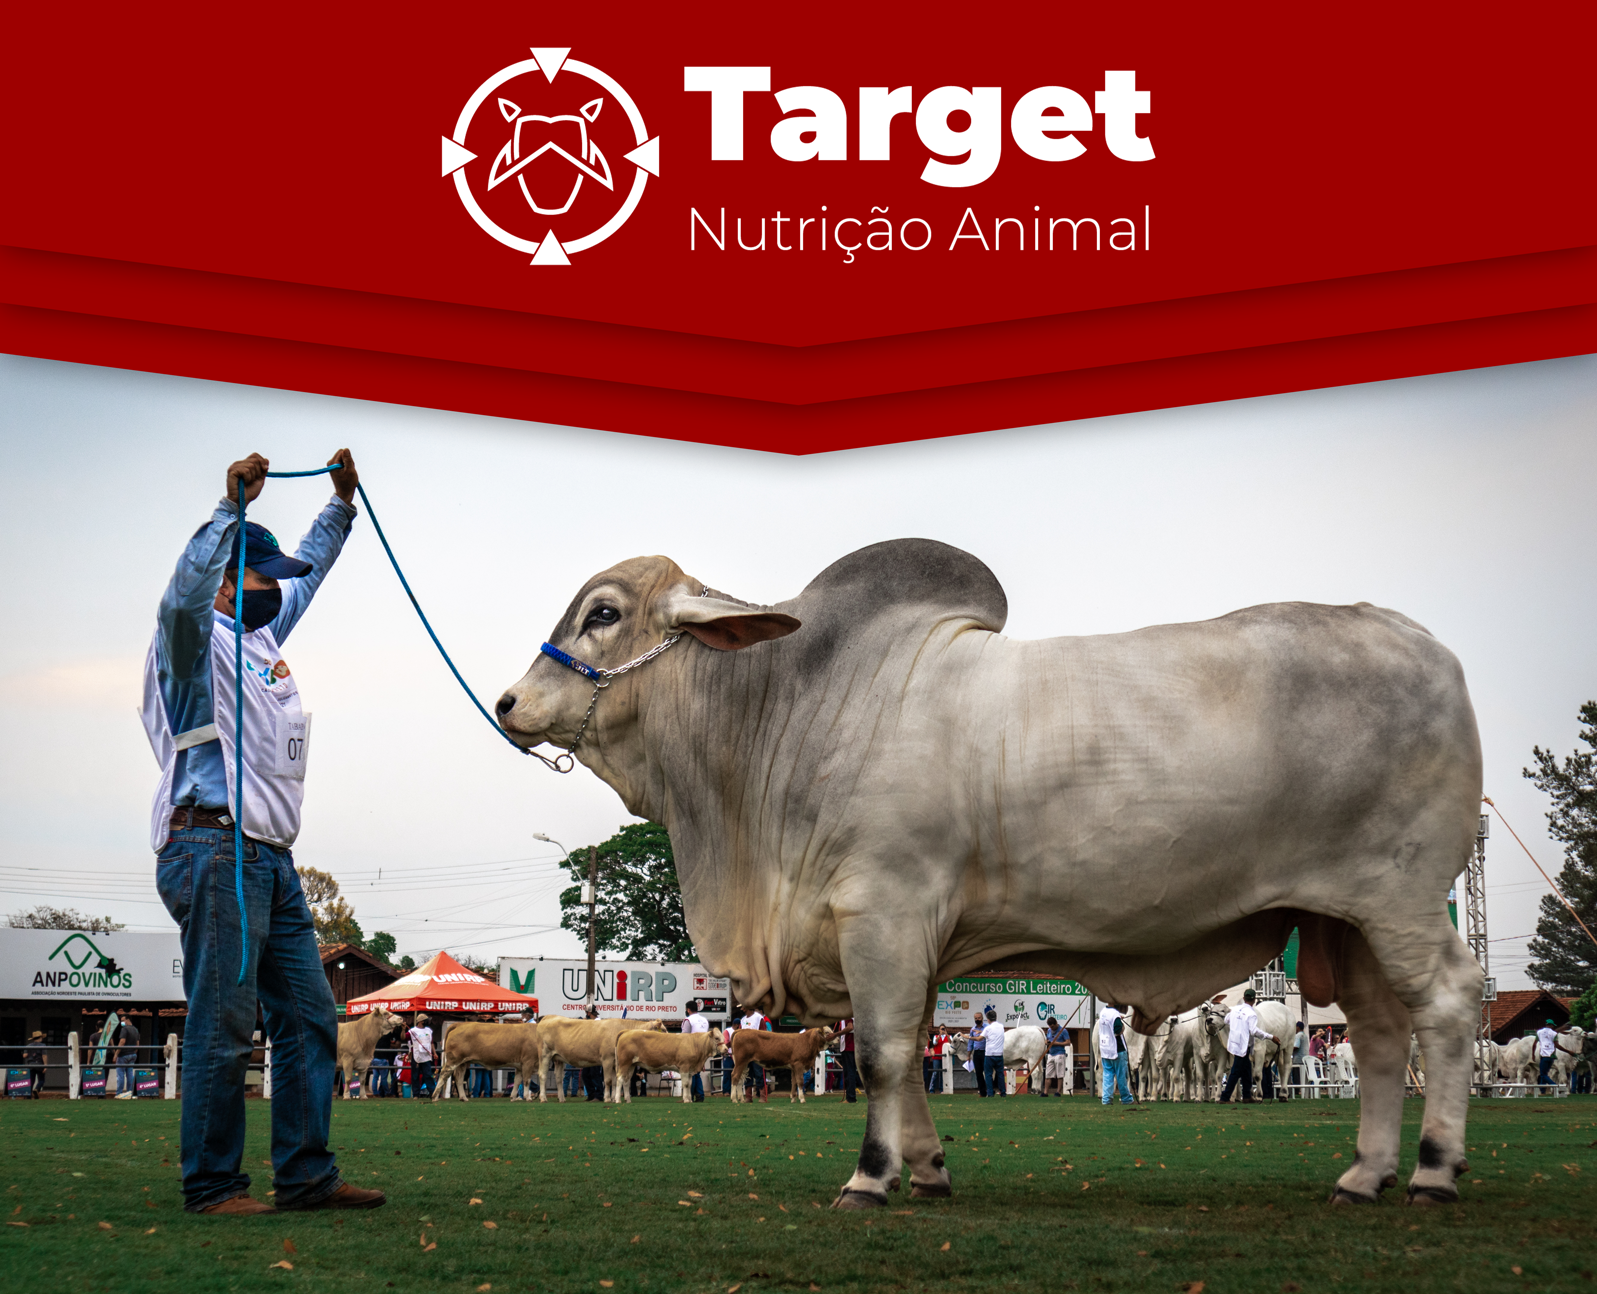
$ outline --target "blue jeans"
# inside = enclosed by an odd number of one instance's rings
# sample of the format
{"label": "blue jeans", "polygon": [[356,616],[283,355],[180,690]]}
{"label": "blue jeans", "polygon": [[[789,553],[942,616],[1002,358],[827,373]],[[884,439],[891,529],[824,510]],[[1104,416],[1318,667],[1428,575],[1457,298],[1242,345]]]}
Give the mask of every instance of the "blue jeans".
{"label": "blue jeans", "polygon": [[126,1064],[118,1064],[116,1067],[118,1095],[134,1091],[134,1075],[133,1064],[130,1062]]}
{"label": "blue jeans", "polygon": [[1118,1088],[1119,1099],[1125,1104],[1134,1103],[1129,1084],[1127,1054],[1122,1050],[1115,1058],[1103,1060],[1102,1103],[1107,1106]]}
{"label": "blue jeans", "polygon": [[1002,1097],[1007,1095],[1007,1083],[1003,1055],[988,1055],[985,1059],[988,1095]]}
{"label": "blue jeans", "polygon": [[246,839],[243,877],[250,936],[244,984],[237,984],[242,948],[240,917],[235,891],[234,845],[231,830],[195,828],[175,832],[157,857],[157,887],[165,907],[180,926],[188,1013],[184,1038],[180,1162],[186,1211],[196,1212],[249,1190],[251,1178],[241,1167],[245,1136],[244,1082],[253,1047],[258,1000],[273,1048],[272,1157],[277,1208],[305,1207],[331,1194],[343,1184],[328,1144],[336,1058],[336,1008],[319,956],[311,918],[289,850]]}
{"label": "blue jeans", "polygon": [[691,1100],[702,1102],[705,1098],[702,1072],[695,1072],[692,1077],[690,1092]]}
{"label": "blue jeans", "polygon": [[491,1081],[488,1071],[484,1068],[477,1066],[469,1066],[469,1095],[473,1098],[491,1097]]}

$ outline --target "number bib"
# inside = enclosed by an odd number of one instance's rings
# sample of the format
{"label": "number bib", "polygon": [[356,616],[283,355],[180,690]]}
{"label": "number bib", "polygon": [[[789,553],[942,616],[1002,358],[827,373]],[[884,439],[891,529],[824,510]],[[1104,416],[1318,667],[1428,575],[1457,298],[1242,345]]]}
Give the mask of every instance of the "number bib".
{"label": "number bib", "polygon": [[280,714],[276,719],[276,774],[304,781],[312,714],[305,713],[297,719]]}

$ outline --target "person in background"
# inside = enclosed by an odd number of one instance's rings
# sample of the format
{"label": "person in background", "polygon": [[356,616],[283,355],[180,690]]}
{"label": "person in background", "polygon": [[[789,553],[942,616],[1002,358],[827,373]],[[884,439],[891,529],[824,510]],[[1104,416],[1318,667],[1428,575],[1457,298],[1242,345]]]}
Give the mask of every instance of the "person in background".
{"label": "person in background", "polygon": [[1007,1096],[1007,1083],[1004,1062],[1005,1031],[1003,1025],[998,1022],[995,1009],[989,1007],[985,1013],[986,1022],[982,1031],[987,1073],[987,1087],[991,1095],[1002,1097]]}
{"label": "person in background", "polygon": [[[583,1091],[588,1102],[604,1102],[604,1071],[602,1065],[582,1067],[580,1072]],[[585,1018],[589,1020],[598,1020],[599,1014],[596,1007],[590,1005],[585,1012]]]}
{"label": "person in background", "polygon": [[126,1016],[119,1028],[116,1037],[116,1049],[113,1059],[117,1069],[118,1099],[133,1099],[135,1095],[134,1067],[137,1063],[141,1036],[130,1016]]}
{"label": "person in background", "polygon": [[[748,1007],[739,1022],[739,1028],[760,1031],[771,1031],[771,1022],[755,1007]],[[766,1076],[762,1066],[756,1062],[750,1064],[745,1076],[745,1092],[763,1092]]]}
{"label": "person in background", "polygon": [[415,1017],[414,1025],[408,1032],[412,1076],[412,1091],[417,1098],[430,1097],[434,1089],[436,1056],[434,1046],[434,1036],[426,1013],[418,1013]]}
{"label": "person in background", "polygon": [[932,1085],[929,1091],[940,1095],[943,1091],[945,1057],[952,1042],[946,1025],[938,1025],[933,1035],[931,1047],[933,1060]]}
{"label": "person in background", "polygon": [[1294,1037],[1291,1068],[1289,1079],[1289,1086],[1300,1086],[1304,1081],[1304,1063],[1308,1053],[1309,1042],[1305,1029],[1305,1023],[1301,1020],[1296,1023],[1296,1031]]}
{"label": "person in background", "polygon": [[1098,1020],[1098,1037],[1102,1067],[1102,1082],[1101,1103],[1105,1106],[1110,1105],[1112,1096],[1118,1093],[1119,1100],[1125,1105],[1136,1104],[1129,1087],[1128,1059],[1125,1047],[1124,1026],[1125,1007],[1113,1004],[1106,1004]]}
{"label": "person in background", "polygon": [[22,1053],[22,1065],[30,1070],[30,1095],[32,1099],[39,1099],[45,1084],[46,1067],[45,1036],[42,1031],[34,1031],[29,1037],[30,1048]]}
{"label": "person in background", "polygon": [[1327,1032],[1325,1027],[1315,1031],[1310,1041],[1309,1047],[1310,1053],[1319,1063],[1323,1073],[1328,1053],[1328,1047]]}
{"label": "person in background", "polygon": [[968,1060],[976,1079],[979,1099],[989,1096],[986,1077],[984,1028],[985,1024],[984,1016],[978,1012],[974,1017],[972,1026],[967,1035]]}
{"label": "person in background", "polygon": [[[709,1022],[701,1012],[701,1003],[696,998],[689,1002],[689,1012],[684,1022],[682,1032],[686,1034],[700,1034],[709,1032]],[[691,1101],[702,1103],[705,1099],[705,1094],[702,1073],[696,1071],[691,1078]]]}
{"label": "person in background", "polygon": [[[1557,1029],[1552,1019],[1544,1019],[1544,1026],[1537,1031],[1538,1087],[1556,1090],[1556,1082],[1549,1073],[1557,1052],[1561,1052],[1578,1060],[1581,1054],[1563,1047],[1557,1040]],[[1573,1071],[1571,1077],[1571,1088],[1573,1088]]]}
{"label": "person in background", "polygon": [[[366,1076],[371,1097],[385,1097],[392,1095],[392,1067],[388,1058],[375,1052]],[[382,1047],[388,1042],[387,1038],[379,1039],[378,1048]]]}
{"label": "person in background", "polygon": [[1239,1084],[1242,1089],[1242,1103],[1259,1103],[1252,1093],[1252,1080],[1251,1050],[1254,1037],[1266,1038],[1280,1044],[1281,1040],[1261,1027],[1254,1004],[1256,1000],[1255,990],[1249,988],[1244,991],[1243,1000],[1227,1014],[1228,1031],[1227,1050],[1233,1059],[1219,1098],[1221,1103],[1228,1103]]}
{"label": "person in background", "polygon": [[1067,1029],[1060,1025],[1055,1016],[1048,1016],[1045,1033],[1046,1054],[1044,1082],[1039,1094],[1046,1097],[1052,1084],[1059,1082],[1059,1096],[1071,1095],[1070,1085],[1072,1077],[1070,1070],[1070,1037]]}
{"label": "person in background", "polygon": [[928,1031],[923,1043],[923,1086],[926,1092],[931,1093],[934,1070],[933,1051],[933,1040],[935,1036],[935,1031]]}
{"label": "person in background", "polygon": [[108,1012],[102,1029],[98,1037],[91,1064],[97,1067],[106,1067],[109,1048],[115,1039],[116,1033],[120,1026],[120,1018],[114,1009]]}
{"label": "person in background", "polygon": [[855,1103],[859,1081],[855,1053],[855,1043],[854,1022],[852,1018],[846,1018],[838,1022],[837,1031],[838,1035],[837,1046],[842,1069],[845,1100],[849,1103]]}

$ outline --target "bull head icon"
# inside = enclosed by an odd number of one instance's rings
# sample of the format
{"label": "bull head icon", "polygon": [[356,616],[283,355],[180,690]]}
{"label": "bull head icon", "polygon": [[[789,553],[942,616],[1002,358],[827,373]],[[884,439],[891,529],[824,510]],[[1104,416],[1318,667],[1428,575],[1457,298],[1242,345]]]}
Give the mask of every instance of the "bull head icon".
{"label": "bull head icon", "polygon": [[[607,160],[588,134],[588,126],[597,119],[604,102],[599,97],[582,106],[577,114],[549,115],[525,113],[514,103],[501,97],[497,102],[501,113],[513,128],[511,136],[496,156],[487,185],[489,190],[514,177],[532,211],[544,216],[561,215],[569,211],[580,193],[585,178],[590,178],[612,192],[615,186]],[[562,161],[576,170],[574,178],[558,164]],[[536,172],[528,171],[537,162]]]}

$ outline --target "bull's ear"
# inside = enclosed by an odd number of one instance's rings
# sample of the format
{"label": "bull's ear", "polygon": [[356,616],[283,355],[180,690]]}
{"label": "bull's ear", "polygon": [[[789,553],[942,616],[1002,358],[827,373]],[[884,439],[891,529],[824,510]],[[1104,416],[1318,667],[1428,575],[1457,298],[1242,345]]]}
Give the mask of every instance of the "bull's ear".
{"label": "bull's ear", "polygon": [[685,591],[674,592],[666,610],[667,629],[671,632],[686,632],[716,650],[733,651],[792,633],[801,627],[801,621],[787,614],[711,596],[692,596]]}

